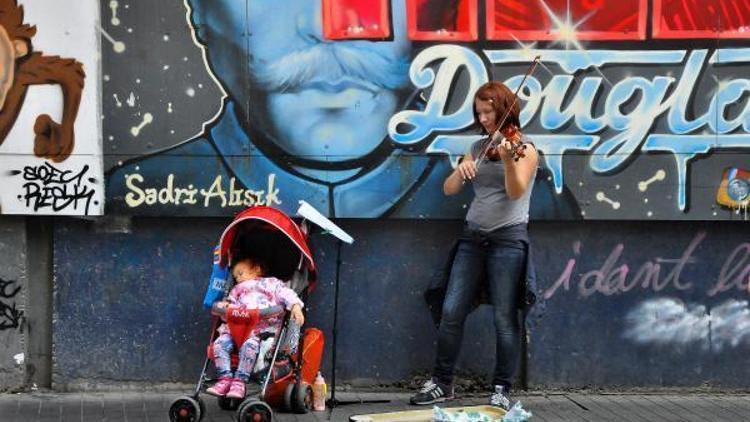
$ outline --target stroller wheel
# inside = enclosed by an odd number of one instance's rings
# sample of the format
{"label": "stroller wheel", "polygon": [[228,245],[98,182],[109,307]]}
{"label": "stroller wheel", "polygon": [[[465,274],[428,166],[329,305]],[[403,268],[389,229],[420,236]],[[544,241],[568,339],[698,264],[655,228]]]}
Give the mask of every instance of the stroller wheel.
{"label": "stroller wheel", "polygon": [[201,420],[206,413],[206,410],[204,401],[199,395],[196,399],[199,405],[200,413],[200,418]]}
{"label": "stroller wheel", "polygon": [[172,422],[196,422],[200,421],[203,415],[200,403],[192,397],[184,396],[175,400],[170,407],[169,412],[169,420]]}
{"label": "stroller wheel", "polygon": [[222,396],[217,398],[218,406],[223,410],[228,410],[235,411],[239,406],[240,400]]}
{"label": "stroller wheel", "polygon": [[261,401],[255,400],[247,400],[240,405],[237,414],[237,422],[272,422],[273,418],[273,412],[269,405]]}
{"label": "stroller wheel", "polygon": [[282,410],[285,412],[293,412],[293,401],[295,386],[295,382],[289,382],[285,388],[283,397]]}
{"label": "stroller wheel", "polygon": [[295,386],[294,393],[292,399],[292,409],[295,413],[302,414],[308,413],[312,409],[313,405],[313,394],[311,386],[305,382],[301,382],[300,384]]}

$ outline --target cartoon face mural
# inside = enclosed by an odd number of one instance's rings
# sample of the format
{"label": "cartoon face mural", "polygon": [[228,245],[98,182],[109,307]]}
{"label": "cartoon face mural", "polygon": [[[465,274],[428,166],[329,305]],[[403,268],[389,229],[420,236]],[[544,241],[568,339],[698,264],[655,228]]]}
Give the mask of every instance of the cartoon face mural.
{"label": "cartoon face mural", "polygon": [[[51,1],[39,2],[26,8],[40,25],[39,35],[37,27],[24,22],[25,8],[15,0],[0,0],[0,159],[7,170],[1,177],[4,186],[0,190],[3,213],[41,214],[100,214],[103,206],[101,183],[101,150],[98,140],[98,127],[95,114],[85,119],[91,132],[83,138],[83,145],[76,146],[75,124],[82,101],[85,75],[82,63],[76,60],[44,55],[35,48],[53,47],[61,39],[56,37],[66,31],[75,33],[68,36],[81,42],[79,54],[88,55],[95,62],[96,51],[94,34],[91,30],[87,41],[81,31],[69,31],[63,25],[64,20],[54,14]],[[29,87],[38,86],[59,86],[62,100],[58,102],[56,95],[31,95]],[[87,111],[94,112],[96,103],[96,92],[85,98]],[[91,11],[93,3],[81,3],[82,16],[93,19]],[[58,108],[57,103],[63,104],[59,122],[49,115]],[[88,154],[87,158],[71,156],[78,153]],[[37,36],[33,47],[31,39]],[[55,42],[48,42],[51,37]]]}
{"label": "cartoon face mural", "polygon": [[[197,46],[205,51],[207,70],[216,77],[226,95],[222,109],[200,134],[185,142],[173,133],[191,119],[168,116],[174,123],[167,134],[153,135],[140,152],[134,147],[143,141],[105,125],[106,152],[131,151],[109,169],[108,194],[113,211],[149,215],[227,215],[253,204],[269,204],[293,213],[302,198],[332,217],[461,218],[470,197],[445,198],[439,193],[442,181],[456,161],[480,135],[472,126],[471,93],[490,78],[518,88],[531,57],[541,55],[542,65],[519,90],[522,130],[534,142],[544,159],[532,200],[532,219],[736,219],[735,211],[716,202],[716,196],[725,168],[741,168],[750,148],[743,74],[750,59],[750,1],[730,2],[740,12],[727,14],[724,0],[698,19],[692,7],[673,0],[630,0],[607,6],[598,1],[440,0],[357,1],[353,0],[289,1],[282,8],[272,1],[223,1],[189,0],[171,11],[186,10]],[[116,81],[133,81],[133,70],[145,62],[108,49],[104,57],[117,58]],[[158,95],[140,105],[143,110],[157,103],[179,104],[169,97]],[[151,9],[139,3],[128,12],[134,21]],[[105,15],[114,17],[113,2],[102,2]],[[129,85],[109,84],[109,89],[127,93]],[[140,126],[162,119],[149,113]],[[122,105],[104,105],[115,117]],[[716,39],[729,40],[717,50]],[[481,33],[478,17],[487,19]],[[217,97],[202,96],[208,105]],[[171,62],[170,73],[181,66]]]}
{"label": "cartoon face mural", "polygon": [[64,96],[64,112],[62,124],[55,123],[46,113],[38,117],[34,129],[36,136],[33,149],[37,155],[51,159],[57,162],[65,160],[70,154],[74,146],[73,124],[77,115],[83,83],[85,77],[81,64],[73,60],[66,60],[55,57],[50,57],[31,52],[31,38],[36,34],[36,28],[23,23],[23,7],[18,5],[16,0],[5,0],[0,3],[0,60],[0,114],[0,145],[4,140],[16,120],[29,85],[56,84],[63,86]]}

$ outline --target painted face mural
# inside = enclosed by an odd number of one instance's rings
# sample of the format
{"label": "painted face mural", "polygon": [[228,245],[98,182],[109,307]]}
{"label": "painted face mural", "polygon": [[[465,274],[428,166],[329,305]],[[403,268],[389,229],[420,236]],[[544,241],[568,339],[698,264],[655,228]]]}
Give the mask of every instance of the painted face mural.
{"label": "painted face mural", "polygon": [[374,42],[364,40],[332,42],[324,38],[320,1],[291,1],[280,7],[277,1],[265,0],[248,2],[192,0],[194,21],[200,30],[197,34],[205,43],[214,71],[251,126],[256,130],[265,132],[267,138],[285,153],[312,159],[338,161],[360,158],[375,150],[385,139],[388,120],[402,104],[402,94],[407,85],[410,45],[407,39],[404,2],[395,2],[393,13],[394,36],[392,41]]}
{"label": "painted face mural", "polygon": [[[104,22],[117,18],[122,24],[108,26],[112,39],[129,46],[127,50],[105,49],[105,72],[111,79],[105,86],[105,154],[109,158],[108,203],[112,211],[151,215],[229,215],[251,204],[268,204],[293,213],[302,198],[331,217],[462,218],[471,193],[445,199],[439,187],[458,159],[481,135],[472,125],[472,93],[483,83],[494,78],[517,90],[532,57],[540,55],[543,63],[519,91],[521,129],[541,152],[543,167],[533,191],[531,216],[538,219],[734,219],[750,202],[739,186],[748,185],[749,137],[746,72],[750,59],[750,0],[719,1],[707,12],[675,0],[629,0],[606,5],[604,1],[562,0],[404,0],[382,1],[336,0],[254,1],[187,0],[182,4],[161,3],[157,11],[172,24],[162,37],[165,43],[150,54],[160,58],[155,65],[138,57],[141,28],[127,28],[153,12],[145,2],[125,8],[103,0]],[[161,75],[157,89],[138,89],[149,68]],[[192,29],[186,33],[176,17],[184,12]],[[196,51],[205,55],[200,67]],[[219,86],[226,96],[209,90]]]}

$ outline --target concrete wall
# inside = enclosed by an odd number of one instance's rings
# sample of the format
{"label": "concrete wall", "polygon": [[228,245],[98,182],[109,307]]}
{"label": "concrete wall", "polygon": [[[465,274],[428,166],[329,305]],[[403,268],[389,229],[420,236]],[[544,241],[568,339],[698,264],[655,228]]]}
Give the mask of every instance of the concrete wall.
{"label": "concrete wall", "polygon": [[[602,223],[533,223],[532,234],[547,310],[532,316],[527,379],[531,388],[568,388],[695,387],[748,388],[749,371],[741,362],[750,349],[748,290],[750,271],[750,240],[744,223]],[[227,221],[220,219],[139,219],[133,219],[128,234],[112,233],[123,228],[70,220],[55,227],[55,359],[54,387],[62,389],[114,385],[196,382],[204,356],[210,321],[200,304],[210,269],[210,250]],[[434,351],[435,332],[421,294],[461,225],[456,221],[343,220],[341,225],[356,238],[355,244],[342,248],[337,375],[340,382],[371,385],[402,381],[430,369]],[[309,323],[324,330],[328,341],[323,369],[329,376],[336,244],[330,237],[316,234],[311,242],[320,271],[320,285],[309,300]],[[463,374],[489,374],[493,364],[494,337],[488,307],[482,307],[469,318],[460,365]]]}
{"label": "concrete wall", "polygon": [[26,298],[28,293],[27,272],[26,260],[27,256],[27,242],[25,228],[25,222],[23,218],[6,218],[0,219],[0,390],[19,387],[24,383],[25,336],[23,332],[24,312],[26,308]]}
{"label": "concrete wall", "polygon": [[49,387],[51,382],[52,352],[52,327],[51,323],[52,307],[52,219],[42,218],[5,217],[0,218],[0,391],[37,387]]}

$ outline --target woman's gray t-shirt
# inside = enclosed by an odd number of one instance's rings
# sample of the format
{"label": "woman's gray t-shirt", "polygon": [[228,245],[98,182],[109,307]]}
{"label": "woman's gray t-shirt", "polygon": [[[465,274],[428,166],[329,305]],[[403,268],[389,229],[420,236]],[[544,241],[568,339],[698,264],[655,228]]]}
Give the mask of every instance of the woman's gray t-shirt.
{"label": "woman's gray t-shirt", "polygon": [[[535,169],[527,188],[521,197],[515,200],[511,199],[507,194],[505,186],[505,168],[502,160],[493,161],[483,158],[481,163],[477,162],[478,170],[477,175],[472,181],[472,186],[474,190],[474,198],[470,206],[465,220],[478,226],[480,230],[488,232],[499,228],[524,223],[528,223],[530,198],[533,187],[537,169]],[[476,161],[487,138],[476,141],[471,147],[471,155]],[[530,144],[530,140],[524,137],[523,141]]]}

